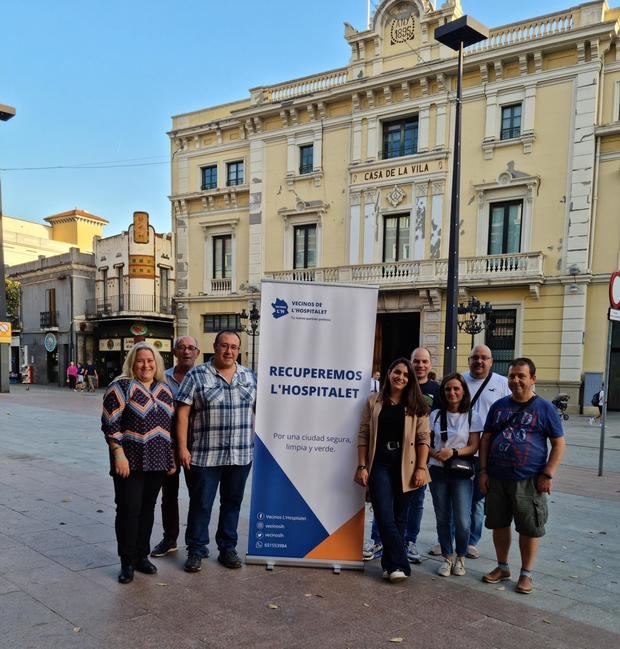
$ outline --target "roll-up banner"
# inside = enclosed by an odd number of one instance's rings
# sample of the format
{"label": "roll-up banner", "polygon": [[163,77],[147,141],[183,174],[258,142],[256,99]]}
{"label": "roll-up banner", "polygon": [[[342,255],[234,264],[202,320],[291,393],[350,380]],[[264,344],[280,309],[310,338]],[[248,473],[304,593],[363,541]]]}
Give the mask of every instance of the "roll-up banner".
{"label": "roll-up banner", "polygon": [[342,568],[361,568],[364,525],[364,491],[353,481],[357,460],[357,436],[363,405],[369,394],[376,314],[378,287],[293,282],[263,281],[261,292],[261,321],[255,447],[247,561],[251,563],[280,564]]}

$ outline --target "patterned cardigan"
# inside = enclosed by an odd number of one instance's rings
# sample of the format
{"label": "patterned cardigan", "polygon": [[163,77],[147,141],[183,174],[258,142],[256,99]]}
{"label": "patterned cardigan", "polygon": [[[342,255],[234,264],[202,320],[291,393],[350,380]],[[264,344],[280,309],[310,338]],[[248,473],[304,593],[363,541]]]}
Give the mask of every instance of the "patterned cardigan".
{"label": "patterned cardigan", "polygon": [[108,443],[111,438],[122,446],[131,471],[167,471],[173,466],[173,456],[171,435],[174,413],[174,401],[172,393],[166,383],[154,381],[150,389],[136,379],[120,378],[110,384],[104,396],[102,416],[102,430]]}

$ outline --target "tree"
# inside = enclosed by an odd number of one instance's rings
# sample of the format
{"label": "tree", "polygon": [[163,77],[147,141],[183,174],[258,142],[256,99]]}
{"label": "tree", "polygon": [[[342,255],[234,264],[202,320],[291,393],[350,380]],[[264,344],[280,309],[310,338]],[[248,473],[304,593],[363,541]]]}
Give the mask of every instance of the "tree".
{"label": "tree", "polygon": [[6,294],[7,314],[10,318],[15,318],[19,316],[20,288],[20,282],[6,278],[5,281]]}

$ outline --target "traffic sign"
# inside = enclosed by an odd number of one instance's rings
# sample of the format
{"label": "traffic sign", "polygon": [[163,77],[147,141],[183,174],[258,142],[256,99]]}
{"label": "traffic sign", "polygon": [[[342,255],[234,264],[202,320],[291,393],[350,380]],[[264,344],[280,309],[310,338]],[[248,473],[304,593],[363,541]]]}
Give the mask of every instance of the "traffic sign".
{"label": "traffic sign", "polygon": [[10,344],[12,335],[11,326],[11,322],[0,322],[0,343]]}
{"label": "traffic sign", "polygon": [[611,308],[616,310],[620,308],[620,271],[611,274],[609,286],[609,294],[610,304]]}

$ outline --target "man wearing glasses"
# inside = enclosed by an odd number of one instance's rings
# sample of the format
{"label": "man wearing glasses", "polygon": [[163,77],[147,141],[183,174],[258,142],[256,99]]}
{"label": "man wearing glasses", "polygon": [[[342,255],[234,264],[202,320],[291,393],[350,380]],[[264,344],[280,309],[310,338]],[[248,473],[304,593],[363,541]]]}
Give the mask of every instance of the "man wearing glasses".
{"label": "man wearing glasses", "polygon": [[[162,487],[162,500],[161,504],[162,522],[164,533],[163,539],[155,547],[151,553],[151,557],[162,557],[177,551],[177,539],[179,532],[179,518],[178,497],[180,468],[178,466],[177,471],[172,475],[166,475]],[[165,373],[167,384],[175,397],[185,376],[193,367],[200,351],[196,339],[187,335],[177,339],[174,344],[173,353],[176,360],[174,367],[167,369]],[[175,438],[173,434],[173,442]]]}
{"label": "man wearing glasses", "polygon": [[208,557],[209,527],[212,507],[218,487],[220,491],[220,512],[215,540],[219,551],[218,561],[228,568],[239,568],[243,564],[236,551],[238,519],[246,481],[250,470],[253,452],[254,408],[256,396],[256,380],[253,372],[237,363],[240,347],[240,338],[236,332],[226,330],[218,333],[214,343],[214,355],[208,362],[193,369],[188,372],[176,396],[177,435],[179,461],[184,468],[190,499],[186,533],[187,559],[183,568],[188,572],[200,572],[202,559]]}
{"label": "man wearing glasses", "polygon": [[[484,422],[493,403],[500,399],[511,394],[507,379],[502,375],[492,372],[493,358],[491,349],[485,345],[477,345],[471,351],[468,358],[469,371],[463,374],[470,392],[472,413],[477,413]],[[466,556],[471,559],[475,559],[481,556],[477,547],[482,535],[484,514],[484,495],[479,486],[479,459],[476,455],[474,462],[476,473],[474,480],[474,489],[472,503],[470,531],[470,536]]]}

